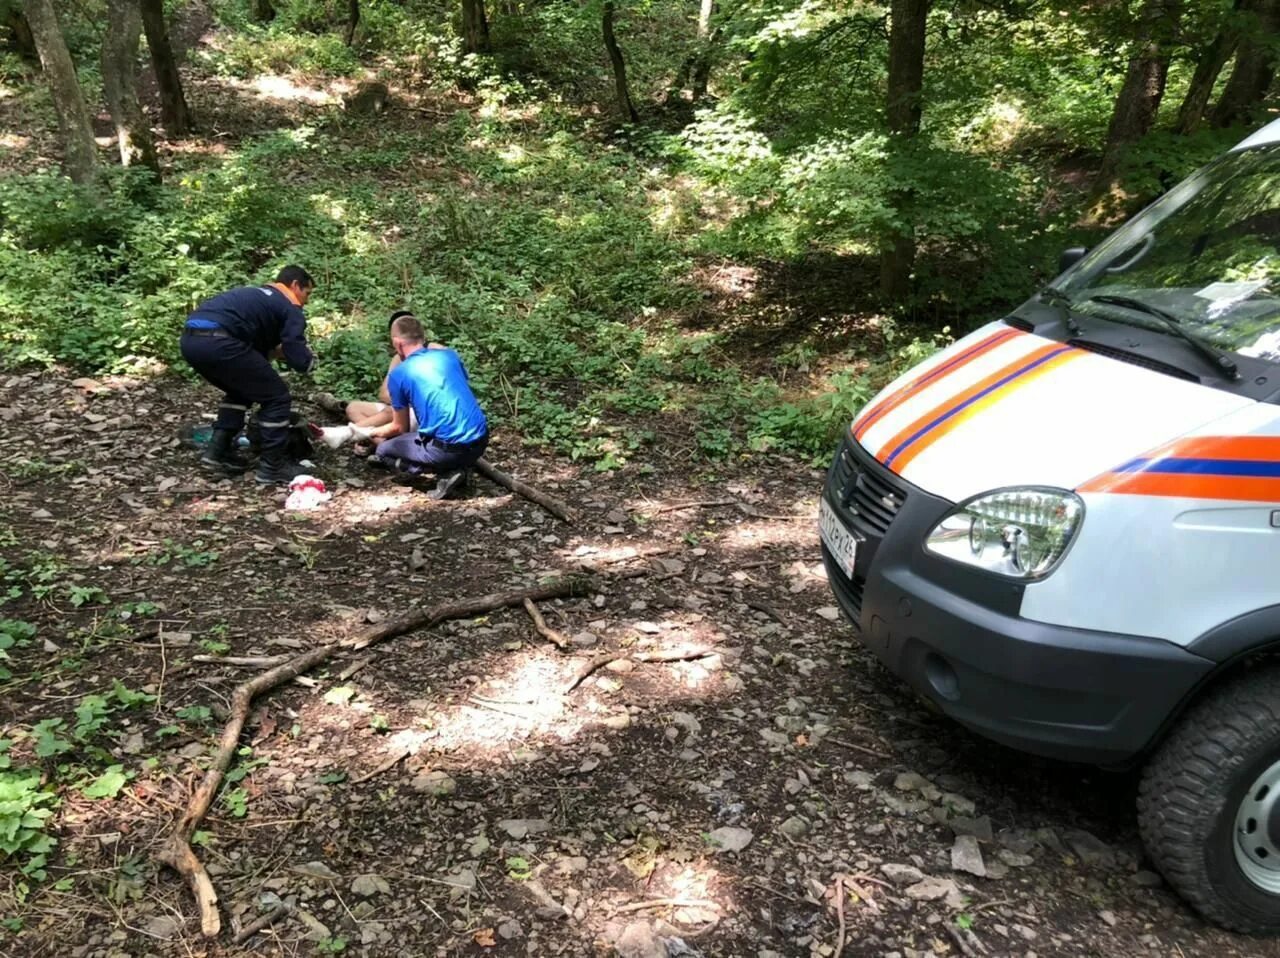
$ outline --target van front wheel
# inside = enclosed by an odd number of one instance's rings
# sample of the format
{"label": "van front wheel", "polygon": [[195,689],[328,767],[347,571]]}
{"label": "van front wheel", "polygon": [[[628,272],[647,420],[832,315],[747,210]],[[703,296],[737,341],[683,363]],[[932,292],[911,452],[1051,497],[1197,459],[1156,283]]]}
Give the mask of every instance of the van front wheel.
{"label": "van front wheel", "polygon": [[1187,712],[1144,769],[1138,795],[1139,826],[1147,853],[1174,889],[1207,919],[1234,930],[1254,934],[1280,934],[1280,670],[1271,667],[1227,681]]}

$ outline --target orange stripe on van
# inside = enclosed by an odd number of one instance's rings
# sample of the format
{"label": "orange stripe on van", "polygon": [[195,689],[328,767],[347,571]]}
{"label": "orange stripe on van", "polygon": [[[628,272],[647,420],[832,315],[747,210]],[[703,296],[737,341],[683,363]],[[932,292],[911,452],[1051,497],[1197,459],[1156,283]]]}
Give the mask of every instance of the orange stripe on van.
{"label": "orange stripe on van", "polygon": [[1006,328],[976,343],[903,386],[866,412],[854,425],[853,432],[855,439],[861,440],[867,431],[885,416],[931,385],[938,382],[999,346],[1025,334],[1011,328]]}
{"label": "orange stripe on van", "polygon": [[1057,342],[1051,342],[1022,356],[948,399],[904,428],[880,448],[876,455],[879,460],[897,471],[902,468],[904,455],[913,458],[921,450],[913,451],[918,444],[932,445],[934,435],[945,423],[925,432],[931,424],[970,403],[983,393],[1001,394],[1004,389],[994,389],[1006,380],[1013,382],[1020,372],[1038,363],[1043,365],[1052,354],[1061,351],[1064,355],[1074,353]]}
{"label": "orange stripe on van", "polygon": [[1091,480],[1078,488],[1079,492],[1131,495],[1280,503],[1280,479],[1136,472],[1132,473],[1108,473]]}
{"label": "orange stripe on van", "polygon": [[914,443],[894,460],[894,470],[899,472],[915,459],[956,428],[1007,397],[1023,386],[1081,356],[1081,351],[1073,349],[1053,356],[1000,389],[993,392],[972,403],[936,427]]}

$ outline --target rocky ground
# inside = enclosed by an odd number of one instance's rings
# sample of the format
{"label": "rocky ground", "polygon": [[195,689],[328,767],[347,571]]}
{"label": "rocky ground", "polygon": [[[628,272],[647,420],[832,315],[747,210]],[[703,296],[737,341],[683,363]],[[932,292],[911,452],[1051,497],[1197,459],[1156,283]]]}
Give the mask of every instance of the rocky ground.
{"label": "rocky ground", "polygon": [[[3,955],[612,955],[644,956],[1277,954],[1275,946],[1208,928],[1173,896],[1143,858],[1134,826],[1131,778],[1029,759],[975,738],[927,709],[878,666],[837,615],[822,572],[813,519],[822,473],[762,459],[716,466],[660,456],[600,475],[497,436],[488,458],[578,509],[571,526],[482,479],[464,500],[436,503],[338,453],[316,457],[334,498],[312,513],[283,510],[284,492],[205,476],[175,435],[212,405],[208,391],[180,381],[87,381],[51,374],[0,377],[3,617],[32,623],[37,635],[9,650],[14,678],[0,684],[0,738],[13,739],[12,761],[40,764],[61,789],[51,868],[23,900],[13,862],[0,871],[0,913],[21,929],[0,939]],[[222,903],[224,935],[206,942],[185,884],[151,859],[213,749],[232,688],[261,668],[229,664],[232,657],[290,654],[420,606],[522,587],[587,566],[597,574],[589,595],[541,604],[548,626],[569,640],[564,651],[541,637],[520,607],[449,622],[340,658],[257,702],[232,778],[197,837]],[[48,757],[34,756],[32,728],[118,683],[156,700],[113,710],[95,738],[58,759],[119,764],[131,777],[114,798],[87,798]],[[282,903],[292,908],[259,934],[233,945],[237,929]],[[569,689],[589,664],[612,660]]]}

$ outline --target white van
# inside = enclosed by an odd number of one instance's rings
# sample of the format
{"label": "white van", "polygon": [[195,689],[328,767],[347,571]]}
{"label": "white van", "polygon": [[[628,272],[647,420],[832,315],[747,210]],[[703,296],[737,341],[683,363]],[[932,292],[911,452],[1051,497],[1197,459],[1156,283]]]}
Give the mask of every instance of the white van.
{"label": "white van", "polygon": [[1250,933],[1280,933],[1280,656],[1280,574],[1280,287],[1280,163],[1279,120],[1181,183],[1091,251],[1067,251],[1062,275],[1012,314],[969,335],[892,382],[854,421],[830,470],[819,513],[823,554],[833,591],[863,641],[887,667],[960,723],[996,741],[1042,755],[1109,766],[1144,764],[1138,802],[1141,832],[1149,855],[1173,887],[1208,919]]}

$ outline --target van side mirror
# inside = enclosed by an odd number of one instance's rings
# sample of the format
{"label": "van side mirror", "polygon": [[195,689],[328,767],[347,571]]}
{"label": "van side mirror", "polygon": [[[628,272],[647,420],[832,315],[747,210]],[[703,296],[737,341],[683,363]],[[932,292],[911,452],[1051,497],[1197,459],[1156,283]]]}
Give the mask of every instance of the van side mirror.
{"label": "van side mirror", "polygon": [[1078,246],[1066,249],[1060,253],[1058,265],[1058,274],[1063,273],[1080,261],[1087,254],[1088,248]]}

